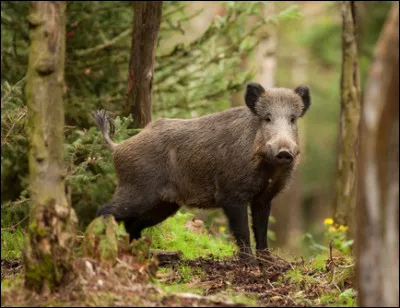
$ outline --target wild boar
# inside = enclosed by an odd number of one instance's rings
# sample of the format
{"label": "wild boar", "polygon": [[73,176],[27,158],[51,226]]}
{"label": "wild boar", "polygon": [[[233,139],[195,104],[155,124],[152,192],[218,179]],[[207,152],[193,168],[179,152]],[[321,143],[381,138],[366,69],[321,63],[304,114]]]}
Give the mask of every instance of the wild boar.
{"label": "wild boar", "polygon": [[305,114],[311,104],[309,87],[302,85],[295,89],[279,88],[264,89],[259,83],[247,83],[244,100],[247,106],[237,107],[220,112],[192,119],[161,119],[151,122],[138,134],[119,144],[114,143],[109,136],[109,120],[105,111],[96,111],[95,118],[107,144],[113,151],[113,157],[118,179],[118,184],[112,201],[100,207],[96,215],[113,215],[117,221],[123,221],[131,239],[139,238],[144,228],[158,224],[175,213],[182,205],[201,208],[222,208],[229,222],[229,226],[239,248],[239,255],[242,259],[254,262],[250,246],[250,236],[248,222],[248,204],[251,208],[252,224],[258,253],[268,252],[267,231],[272,199],[287,186],[293,170],[299,162],[300,152],[297,128],[297,120]]}

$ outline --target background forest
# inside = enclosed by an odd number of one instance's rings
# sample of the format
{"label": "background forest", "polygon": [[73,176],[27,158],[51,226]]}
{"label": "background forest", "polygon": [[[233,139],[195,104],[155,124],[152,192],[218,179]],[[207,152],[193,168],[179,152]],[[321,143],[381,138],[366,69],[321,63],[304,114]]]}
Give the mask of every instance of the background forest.
{"label": "background forest", "polygon": [[[327,229],[332,224],[328,218],[335,218],[336,161],[339,137],[340,109],[340,82],[342,66],[342,25],[340,2],[307,2],[297,1],[271,2],[253,1],[189,2],[165,1],[163,5],[162,20],[157,43],[153,86],[152,119],[167,118],[191,118],[224,110],[244,103],[243,90],[247,82],[256,81],[268,87],[294,88],[301,84],[307,84],[311,90],[312,103],[309,112],[299,124],[302,161],[289,189],[272,203],[273,222],[270,226],[269,237],[271,245],[286,255],[311,256],[320,251],[328,252]],[[79,221],[78,233],[82,234],[95,216],[97,207],[111,200],[116,186],[116,176],[110,152],[93,120],[92,112],[98,109],[108,110],[115,118],[114,141],[123,141],[137,132],[127,106],[127,85],[132,36],[133,14],[132,3],[124,1],[70,1],[67,6],[64,101],[65,115],[64,146],[66,175],[65,182],[67,198],[75,210]],[[27,109],[24,92],[29,50],[28,2],[2,1],[1,6],[1,211],[2,260],[20,259],[23,237],[27,231],[29,212],[28,142],[26,133]],[[182,208],[178,214],[161,225],[148,229],[145,234],[152,235],[154,248],[185,249],[188,256],[194,253],[199,236],[187,237],[184,244],[168,240],[165,232],[181,232],[178,226],[183,226],[194,217],[203,220],[208,233],[213,240],[205,244],[205,255],[219,249],[222,256],[231,254],[234,249],[233,243],[222,247],[219,241],[230,243],[231,239],[225,218],[220,210],[205,211]],[[357,2],[357,41],[361,86],[364,92],[376,44],[393,3],[389,1]],[[337,249],[349,255],[353,241],[341,234],[336,238]],[[341,304],[354,305],[354,300]],[[341,224],[341,231],[349,227]]]}

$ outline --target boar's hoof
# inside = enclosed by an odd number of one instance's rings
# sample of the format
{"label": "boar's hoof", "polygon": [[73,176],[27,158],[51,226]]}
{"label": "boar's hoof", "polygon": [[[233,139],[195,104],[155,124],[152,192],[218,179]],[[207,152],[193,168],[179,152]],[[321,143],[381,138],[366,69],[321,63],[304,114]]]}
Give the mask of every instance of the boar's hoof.
{"label": "boar's hoof", "polygon": [[268,248],[267,249],[259,250],[257,250],[256,255],[256,257],[258,261],[260,266],[265,266],[269,264],[271,264],[272,258],[272,257]]}
{"label": "boar's hoof", "polygon": [[243,253],[239,253],[239,263],[240,265],[245,267],[248,268],[258,267],[258,263],[256,258],[252,255],[247,253],[241,252]]}

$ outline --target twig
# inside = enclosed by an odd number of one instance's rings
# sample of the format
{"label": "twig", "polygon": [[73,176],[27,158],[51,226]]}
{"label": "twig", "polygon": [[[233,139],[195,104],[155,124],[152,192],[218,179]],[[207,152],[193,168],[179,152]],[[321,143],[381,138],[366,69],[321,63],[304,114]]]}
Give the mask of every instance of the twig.
{"label": "twig", "polygon": [[7,134],[4,138],[1,143],[4,144],[8,143],[7,142],[7,139],[11,133],[15,126],[17,122],[21,120],[26,114],[26,109],[23,109],[22,113],[18,118],[17,120],[13,121],[13,123]]}
{"label": "twig", "polygon": [[111,40],[108,41],[104,43],[88,49],[80,50],[75,51],[75,55],[79,56],[83,56],[88,55],[94,52],[99,51],[108,47],[116,43],[121,39],[131,34],[132,30],[133,29],[128,29],[123,32]]}
{"label": "twig", "polygon": [[12,86],[11,87],[9,92],[4,95],[1,99],[3,101],[5,101],[7,98],[13,91],[18,85],[24,81],[25,81],[26,76],[23,77],[23,78]]}
{"label": "twig", "polygon": [[5,228],[1,228],[1,231],[14,231],[16,227],[24,221],[30,216],[28,215],[26,216],[21,220],[15,224],[9,227]]}

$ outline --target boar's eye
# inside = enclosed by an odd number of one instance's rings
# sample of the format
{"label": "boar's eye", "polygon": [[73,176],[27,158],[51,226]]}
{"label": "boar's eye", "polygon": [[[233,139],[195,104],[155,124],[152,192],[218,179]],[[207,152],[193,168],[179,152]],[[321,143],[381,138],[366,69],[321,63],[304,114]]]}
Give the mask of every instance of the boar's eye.
{"label": "boar's eye", "polygon": [[266,120],[267,123],[271,122],[271,115],[267,115]]}
{"label": "boar's eye", "polygon": [[291,116],[290,120],[292,124],[293,123],[294,124],[296,119],[295,116]]}

